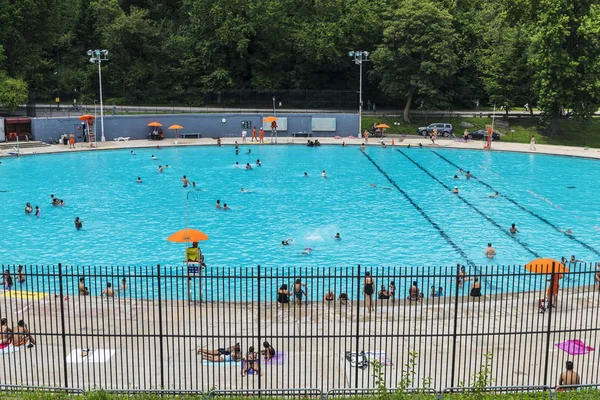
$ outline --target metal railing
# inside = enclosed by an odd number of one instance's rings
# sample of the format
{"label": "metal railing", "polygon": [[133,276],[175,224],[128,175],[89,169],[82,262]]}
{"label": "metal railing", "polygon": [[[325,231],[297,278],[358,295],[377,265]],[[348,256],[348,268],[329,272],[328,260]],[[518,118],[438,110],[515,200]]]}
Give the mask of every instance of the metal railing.
{"label": "metal railing", "polygon": [[[273,390],[315,388],[324,393],[333,389],[396,388],[409,369],[415,385],[429,378],[433,390],[472,384],[473,378],[489,360],[489,382],[499,386],[554,386],[566,360],[572,360],[584,383],[599,382],[597,353],[588,348],[598,346],[600,335],[599,323],[600,293],[592,264],[572,263],[570,273],[532,274],[521,266],[467,266],[464,276],[457,267],[424,267],[272,268],[268,267],[210,268],[189,276],[186,268],[162,266],[140,267],[24,266],[21,278],[15,265],[1,267],[10,273],[14,284],[0,293],[0,315],[15,332],[21,319],[36,344],[29,349],[25,334],[13,333],[14,344],[0,348],[0,382],[6,385],[67,388],[86,391],[99,388],[121,392],[207,393],[213,390]],[[259,355],[253,368],[246,368],[250,345],[259,353],[265,341],[271,344],[277,353],[270,361]],[[558,297],[548,299],[548,278],[562,276]],[[239,342],[240,360],[232,363],[224,352]],[[382,283],[389,292],[390,282],[395,282],[395,296],[377,299]],[[374,279],[371,310],[364,273],[369,272]],[[476,276],[481,284],[481,296],[470,290]],[[422,290],[423,296],[410,296],[414,280]],[[289,302],[277,292],[287,283]],[[299,293],[294,293],[295,280],[300,279]],[[377,370],[372,361],[382,364]],[[334,300],[328,302],[330,289]]]}

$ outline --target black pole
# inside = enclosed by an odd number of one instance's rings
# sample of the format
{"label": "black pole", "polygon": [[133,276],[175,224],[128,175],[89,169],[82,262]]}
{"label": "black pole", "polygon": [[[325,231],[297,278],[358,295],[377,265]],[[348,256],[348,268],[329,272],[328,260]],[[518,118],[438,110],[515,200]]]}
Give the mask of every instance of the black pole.
{"label": "black pole", "polygon": [[[357,308],[356,331],[356,338],[355,369],[356,370],[355,377],[355,388],[357,389],[359,388],[358,384],[359,372],[358,363],[360,340],[359,330],[360,328],[360,298],[362,291],[360,290],[361,284],[361,266],[362,265],[358,264],[357,279],[357,289],[359,290],[358,295],[357,302],[356,300]],[[350,363],[352,358],[350,356]]]}
{"label": "black pole", "polygon": [[157,264],[157,270],[158,292],[158,309],[159,317],[158,315],[159,333],[159,341],[160,363],[160,375],[161,389],[164,389],[164,361],[163,354],[164,356],[163,341],[163,335],[162,312],[162,304],[161,287],[160,264]]}
{"label": "black pole", "polygon": [[459,297],[459,287],[458,280],[460,273],[460,264],[457,264],[457,269],[455,285],[455,313],[454,318],[452,355],[450,387],[455,387],[455,373],[457,340],[458,311]]}
{"label": "black pole", "polygon": [[257,267],[258,270],[257,277],[258,290],[257,288],[258,302],[258,313],[257,311],[258,331],[259,361],[258,360],[259,365],[258,384],[258,389],[261,389],[261,383],[262,372],[260,362],[261,357],[260,356],[260,350],[262,345],[261,342],[261,296],[260,298],[261,290],[261,268],[259,264]]}
{"label": "black pole", "polygon": [[63,353],[63,361],[64,383],[64,387],[66,388],[68,387],[67,366],[67,353],[66,334],[66,330],[64,310],[64,296],[63,285],[62,264],[58,262],[59,282],[60,305],[61,313],[62,339]]}
{"label": "black pole", "polygon": [[555,275],[555,263],[553,260],[552,265],[552,271],[551,275],[549,296],[548,303],[549,314],[548,315],[548,323],[546,335],[546,356],[544,370],[544,376],[543,385],[547,385],[548,380],[548,376],[550,349],[551,332],[552,310],[554,305],[553,298],[558,294],[554,292],[554,279],[559,279]]}

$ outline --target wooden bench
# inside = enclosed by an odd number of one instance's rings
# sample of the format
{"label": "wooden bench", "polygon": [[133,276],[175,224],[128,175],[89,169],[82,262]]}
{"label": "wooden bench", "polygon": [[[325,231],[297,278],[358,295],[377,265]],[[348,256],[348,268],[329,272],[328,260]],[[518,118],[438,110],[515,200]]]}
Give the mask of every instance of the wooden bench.
{"label": "wooden bench", "polygon": [[182,133],[180,134],[182,138],[194,137],[198,139],[202,137],[202,134],[200,133]]}

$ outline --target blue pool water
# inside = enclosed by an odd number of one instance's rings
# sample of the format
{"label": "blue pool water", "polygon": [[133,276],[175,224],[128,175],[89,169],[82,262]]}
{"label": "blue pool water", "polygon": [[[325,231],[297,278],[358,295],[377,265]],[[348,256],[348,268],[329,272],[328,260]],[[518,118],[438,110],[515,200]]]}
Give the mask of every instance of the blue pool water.
{"label": "blue pool water", "polygon": [[[493,265],[522,264],[538,257],[558,258],[572,255],[589,262],[600,260],[600,213],[593,187],[600,173],[600,162],[594,160],[531,154],[454,150],[368,148],[364,153],[355,147],[241,146],[237,157],[232,147],[195,147],[135,150],[134,156],[128,150],[62,154],[5,159],[0,167],[0,196],[2,200],[0,258],[2,264],[128,265],[134,266],[162,264],[175,273],[183,268],[184,245],[166,242],[167,235],[185,227],[186,196],[189,200],[189,226],[206,232],[211,239],[200,244],[209,268],[235,268],[261,266],[272,269],[353,267],[359,264],[372,267],[451,266],[457,263],[474,266],[491,264],[483,254],[487,243],[492,242],[498,253]],[[41,206],[42,218],[24,215],[25,202]],[[457,166],[470,171],[476,179],[454,181]],[[179,179],[185,173],[198,187],[183,189]],[[64,208],[50,205],[50,193],[66,201]],[[231,206],[230,212],[215,209],[216,199]],[[77,215],[85,222],[82,231],[75,230],[73,220]],[[514,222],[522,233],[513,236],[507,231]],[[280,241],[293,237],[295,244],[283,247]],[[451,194],[450,189],[458,185],[461,195]],[[160,175],[157,165],[171,166]],[[301,254],[306,247],[314,249],[310,255]],[[248,161],[254,168],[249,172],[243,168]],[[573,237],[558,231],[572,229]],[[488,198],[495,190],[501,194],[496,198]],[[263,167],[256,167],[256,159],[261,159]],[[332,239],[338,231],[343,240]],[[328,179],[320,177],[325,168]],[[135,183],[139,175],[145,182]],[[242,194],[242,187],[252,192]]]}

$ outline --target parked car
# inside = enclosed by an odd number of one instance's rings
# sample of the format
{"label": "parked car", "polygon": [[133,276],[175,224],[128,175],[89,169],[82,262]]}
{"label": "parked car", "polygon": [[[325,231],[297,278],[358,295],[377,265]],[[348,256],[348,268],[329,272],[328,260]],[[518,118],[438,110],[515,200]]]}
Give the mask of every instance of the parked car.
{"label": "parked car", "polygon": [[[486,129],[479,129],[468,134],[468,139],[479,140],[487,140],[487,136],[488,134]],[[500,140],[500,136],[497,132],[493,132],[492,135],[492,141],[496,141]]]}
{"label": "parked car", "polygon": [[426,127],[420,127],[416,129],[418,133],[423,136],[429,136],[434,130],[437,126],[438,136],[448,137],[454,135],[454,130],[452,124],[446,123],[433,123]]}

